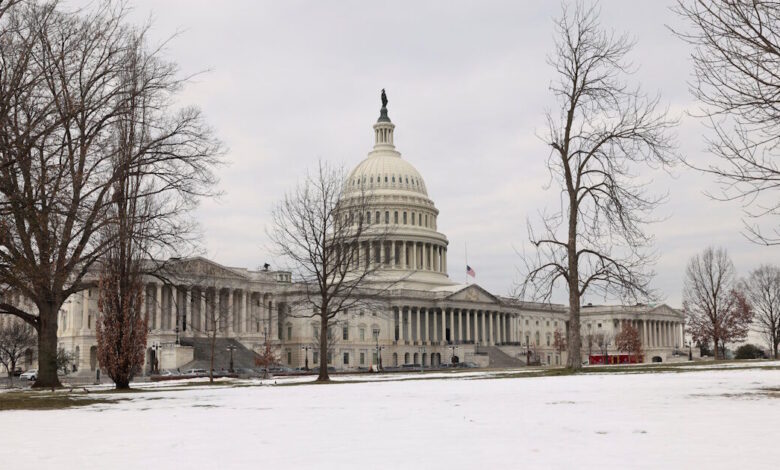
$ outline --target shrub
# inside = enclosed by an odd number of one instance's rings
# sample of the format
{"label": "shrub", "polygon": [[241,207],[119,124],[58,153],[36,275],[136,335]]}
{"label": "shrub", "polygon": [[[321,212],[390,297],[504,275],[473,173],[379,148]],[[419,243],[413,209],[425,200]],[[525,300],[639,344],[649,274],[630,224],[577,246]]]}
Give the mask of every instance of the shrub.
{"label": "shrub", "polygon": [[746,344],[739,347],[736,352],[735,359],[759,359],[764,357],[763,351],[758,347],[752,344]]}

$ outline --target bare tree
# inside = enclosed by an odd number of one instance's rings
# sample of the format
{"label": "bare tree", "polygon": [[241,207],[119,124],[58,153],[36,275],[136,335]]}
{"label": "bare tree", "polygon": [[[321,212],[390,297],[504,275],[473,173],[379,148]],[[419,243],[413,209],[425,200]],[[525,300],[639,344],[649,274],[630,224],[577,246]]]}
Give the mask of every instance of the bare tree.
{"label": "bare tree", "polygon": [[772,357],[777,359],[780,342],[780,267],[771,265],[762,265],[751,272],[750,276],[740,285],[740,290],[744,292],[753,312],[753,329],[764,337],[771,351]]}
{"label": "bare tree", "polygon": [[551,214],[542,214],[541,228],[534,229],[528,222],[530,241],[536,249],[536,257],[524,257],[526,274],[519,294],[548,302],[559,282],[568,290],[569,307],[567,367],[581,369],[581,334],[580,312],[581,300],[586,293],[615,297],[634,302],[654,297],[649,285],[652,274],[647,268],[655,259],[648,249],[653,239],[643,230],[653,210],[664,198],[648,194],[645,183],[639,182],[636,176],[642,166],[668,167],[675,159],[672,129],[677,122],[668,118],[664,109],[659,109],[659,97],[647,97],[637,88],[631,88],[623,80],[630,70],[625,58],[633,46],[628,38],[604,31],[598,23],[598,11],[578,3],[571,12],[565,5],[562,16],[557,22],[558,36],[555,53],[549,60],[559,77],[550,87],[560,103],[559,113],[548,113],[545,140],[552,150],[547,163],[553,184],[561,190],[561,210]]}
{"label": "bare tree", "polygon": [[[346,184],[346,174],[343,169],[320,162],[316,172],[307,174],[306,178],[275,207],[272,213],[272,226],[269,231],[269,237],[281,255],[292,263],[294,275],[299,284],[303,316],[319,318],[320,325],[319,351],[328,351],[327,333],[333,319],[351,309],[373,305],[388,286],[378,287],[374,275],[381,267],[381,259],[386,258],[386,252],[379,251],[389,232],[389,225],[374,219],[374,223],[369,219],[372,207],[372,197],[362,185],[354,186]],[[329,377],[326,360],[320,360],[318,381],[328,381]]]}
{"label": "bare tree", "polygon": [[694,167],[715,176],[723,191],[717,199],[742,200],[747,218],[744,222],[746,236],[754,242],[767,245],[780,244],[780,225],[775,226],[769,234],[761,230],[759,218],[780,216],[780,168],[778,164],[780,160],[780,2],[764,0],[726,0],[714,2],[702,0],[679,1],[676,12],[688,21],[690,29],[675,31],[681,38],[694,46],[692,54],[695,69],[695,79],[691,86],[692,93],[702,104],[701,115],[707,118],[714,134],[707,142],[710,151],[716,158],[715,162]]}
{"label": "bare tree", "polygon": [[621,326],[621,330],[615,337],[615,344],[618,351],[627,353],[631,357],[632,355],[637,363],[639,359],[642,354],[642,349],[641,338],[638,329],[633,326],[628,322],[624,322]]}
{"label": "bare tree", "polygon": [[603,364],[608,364],[609,360],[608,351],[609,353],[609,347],[612,345],[614,338],[612,334],[604,332],[598,332],[593,335],[593,339],[594,343],[598,346],[598,349],[603,359]]}
{"label": "bare tree", "polygon": [[708,247],[699,255],[695,255],[690,261],[687,267],[683,293],[683,307],[686,317],[686,328],[696,343],[713,340],[715,359],[722,358],[722,350],[727,342],[740,341],[746,337],[753,314],[744,294],[737,290],[735,268],[725,249]]}
{"label": "bare tree", "polygon": [[[0,285],[20,292],[34,303],[36,311],[28,311],[0,302],[0,314],[12,314],[30,323],[38,332],[39,374],[35,386],[59,386],[56,370],[56,334],[59,308],[70,295],[96,284],[94,268],[114,243],[113,237],[106,237],[104,228],[114,223],[116,184],[127,174],[144,182],[137,198],[154,198],[155,205],[147,220],[150,257],[165,259],[165,253],[178,253],[192,242],[192,222],[185,217],[200,195],[209,194],[215,179],[212,172],[222,150],[196,108],[173,108],[173,98],[185,82],[178,78],[175,65],[161,58],[161,49],[148,47],[145,38],[146,30],[125,26],[125,6],[111,2],[101,3],[88,11],[70,13],[53,3],[22,2],[7,11],[1,19],[0,76]],[[117,132],[123,126],[136,129],[128,145],[118,145]],[[118,152],[124,152],[124,165],[115,165]]]}
{"label": "bare tree", "polygon": [[0,362],[6,369],[10,381],[13,382],[13,376],[17,364],[29,349],[34,348],[37,339],[34,329],[26,323],[20,320],[11,318],[10,321],[0,322]]}

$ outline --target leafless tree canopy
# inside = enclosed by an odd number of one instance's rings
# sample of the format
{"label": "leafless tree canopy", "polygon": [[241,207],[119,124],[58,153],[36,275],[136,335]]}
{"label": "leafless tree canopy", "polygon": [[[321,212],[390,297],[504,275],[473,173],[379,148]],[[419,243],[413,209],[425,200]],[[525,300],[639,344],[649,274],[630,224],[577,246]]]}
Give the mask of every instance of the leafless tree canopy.
{"label": "leafless tree canopy", "polygon": [[[378,301],[381,291],[388,289],[375,284],[368,285],[381,266],[375,252],[371,248],[370,242],[385,242],[390,229],[386,224],[370,223],[366,213],[371,210],[371,195],[361,187],[346,187],[346,174],[343,169],[320,162],[316,171],[309,175],[274,208],[269,236],[281,256],[290,262],[302,292],[303,300],[305,315],[320,318],[320,351],[328,351],[327,333],[333,319],[351,309],[366,307]],[[319,380],[328,380],[327,361],[320,361]]]}
{"label": "leafless tree canopy", "polygon": [[[0,286],[17,291],[34,301],[38,311],[28,312],[0,302],[0,313],[16,315],[34,326],[39,332],[39,386],[58,386],[55,367],[57,314],[66,297],[92,284],[86,275],[113,244],[103,229],[113,223],[117,181],[126,174],[141,181],[137,197],[150,205],[144,215],[147,232],[134,234],[150,241],[141,245],[155,253],[176,252],[190,241],[190,222],[184,216],[201,195],[210,194],[215,178],[212,171],[221,154],[221,148],[196,108],[174,106],[174,99],[184,82],[177,75],[176,66],[163,58],[161,49],[149,47],[145,29],[125,26],[125,6],[112,2],[100,3],[90,10],[71,14],[55,3],[20,2],[7,10],[0,19]],[[120,154],[124,165],[115,165]]]}
{"label": "leafless tree canopy", "polygon": [[737,290],[735,267],[725,249],[709,247],[691,259],[687,267],[683,293],[683,309],[686,316],[686,328],[696,342],[704,342],[713,341],[716,359],[719,358],[721,346],[728,342],[742,340],[746,337],[751,320],[752,312],[745,296]]}
{"label": "leafless tree canopy", "polygon": [[655,256],[648,250],[652,240],[643,226],[651,220],[651,212],[664,198],[649,193],[637,177],[643,167],[667,167],[675,160],[672,130],[677,121],[668,119],[666,109],[660,109],[658,97],[649,97],[624,82],[631,69],[625,58],[633,46],[629,38],[604,31],[598,23],[598,11],[579,4],[571,10],[565,7],[557,25],[556,50],[549,60],[559,76],[550,86],[560,106],[557,112],[548,113],[545,140],[552,150],[547,160],[553,186],[561,190],[560,210],[541,214],[541,224],[535,227],[529,222],[529,239],[536,249],[536,256],[525,258],[525,278],[519,293],[540,300],[549,300],[558,284],[563,282],[568,290],[570,312],[568,348],[568,367],[580,368],[580,300],[586,292],[629,300],[648,299],[653,293],[648,286],[652,273],[647,269]]}
{"label": "leafless tree canopy", "polygon": [[750,276],[745,280],[741,287],[753,311],[753,329],[764,337],[771,351],[772,356],[776,359],[780,342],[780,268],[775,265],[762,265],[751,272]]}
{"label": "leafless tree canopy", "polygon": [[8,377],[12,380],[14,372],[18,363],[23,357],[28,350],[34,348],[37,340],[36,334],[33,328],[28,324],[20,320],[14,319],[9,319],[10,321],[0,322],[0,362],[5,368],[8,374]]}
{"label": "leafless tree canopy", "polygon": [[768,216],[771,224],[777,224],[780,216],[780,78],[780,2],[764,0],[725,0],[719,1],[691,0],[679,2],[676,11],[688,20],[691,29],[676,32],[683,39],[695,46],[692,56],[695,68],[695,79],[691,86],[692,91],[702,104],[702,112],[707,118],[714,132],[708,143],[709,149],[716,158],[714,163],[696,167],[714,175],[723,188],[723,194],[717,197],[729,200],[738,199],[744,203],[747,216],[745,223],[747,237],[761,244],[780,244],[780,225],[775,225],[769,232],[761,230],[758,218]]}

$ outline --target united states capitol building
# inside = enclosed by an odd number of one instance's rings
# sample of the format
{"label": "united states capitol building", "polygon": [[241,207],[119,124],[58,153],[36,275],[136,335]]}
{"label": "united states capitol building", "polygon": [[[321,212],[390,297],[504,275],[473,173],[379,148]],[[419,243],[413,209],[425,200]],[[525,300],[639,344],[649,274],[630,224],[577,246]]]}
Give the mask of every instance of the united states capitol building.
{"label": "united states capitol building", "polygon": [[[261,351],[269,343],[282,363],[291,367],[316,366],[324,360],[338,370],[375,369],[380,362],[385,368],[416,365],[431,367],[450,362],[472,362],[480,366],[519,366],[529,361],[552,366],[565,364],[565,352],[555,347],[556,330],[565,337],[567,322],[566,305],[525,302],[491,293],[477,284],[456,283],[448,275],[448,237],[437,230],[439,213],[421,174],[395,149],[394,127],[384,106],[374,128],[375,146],[347,177],[346,186],[362,184],[371,195],[373,221],[393,227],[384,242],[366,246],[366,261],[377,263],[377,282],[391,283],[374,307],[347,311],[334,322],[327,351],[318,351],[319,320],[299,301],[303,290],[289,272],[226,266],[205,258],[171,259],[165,263],[167,283],[148,277],[144,292],[150,330],[145,373],[155,364],[161,369],[191,368],[199,361],[199,350],[214,327],[221,345],[229,344],[244,350]],[[601,334],[611,338],[628,322],[638,329],[642,342],[645,362],[674,360],[683,354],[684,338],[683,313],[666,305],[608,306],[584,306],[582,312],[583,358],[602,351],[591,339]],[[93,373],[98,366],[96,349],[95,322],[98,313],[96,288],[70,297],[60,314],[59,346],[75,354],[76,373]],[[614,341],[608,346],[609,354],[615,354]]]}

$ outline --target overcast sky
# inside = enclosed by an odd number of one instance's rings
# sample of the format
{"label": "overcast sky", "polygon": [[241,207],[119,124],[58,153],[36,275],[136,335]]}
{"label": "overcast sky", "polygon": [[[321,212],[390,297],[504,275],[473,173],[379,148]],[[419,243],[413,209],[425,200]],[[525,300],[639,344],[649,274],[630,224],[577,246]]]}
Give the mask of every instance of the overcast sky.
{"label": "overcast sky", "polygon": [[[544,111],[556,105],[548,86],[554,75],[545,58],[553,49],[553,18],[561,10],[556,1],[456,2],[369,2],[151,1],[133,1],[133,19],[153,18],[153,36],[159,41],[177,31],[181,33],[166,47],[166,56],[179,64],[184,75],[208,69],[184,90],[182,102],[199,105],[228,148],[228,166],[219,169],[223,198],[205,201],[195,215],[203,227],[205,255],[222,264],[255,268],[268,261],[276,268],[280,264],[269,252],[265,232],[272,205],[320,158],[354,168],[373,147],[372,126],[379,114],[379,89],[386,88],[397,148],[423,175],[430,195],[440,212],[438,229],[449,238],[449,276],[459,282],[465,281],[465,244],[479,284],[497,294],[507,294],[518,281],[519,254],[527,243],[526,220],[557,201],[555,190],[545,190],[547,149],[537,136],[544,130]],[[710,178],[679,167],[673,176],[653,173],[653,187],[658,193],[669,192],[669,202],[656,213],[665,220],[649,227],[660,255],[654,284],[672,306],[679,306],[685,265],[689,258],[709,244],[727,247],[741,275],[777,254],[776,249],[754,246],[742,237],[740,205],[712,201],[702,193],[717,190]],[[691,72],[687,46],[671,34],[665,25],[679,24],[666,1],[602,1],[602,25],[632,35],[638,43],[629,58],[640,68],[630,79],[651,93],[658,92],[678,116],[695,106],[686,86]],[[693,159],[704,160],[703,124],[683,115],[678,137],[681,153]]]}

